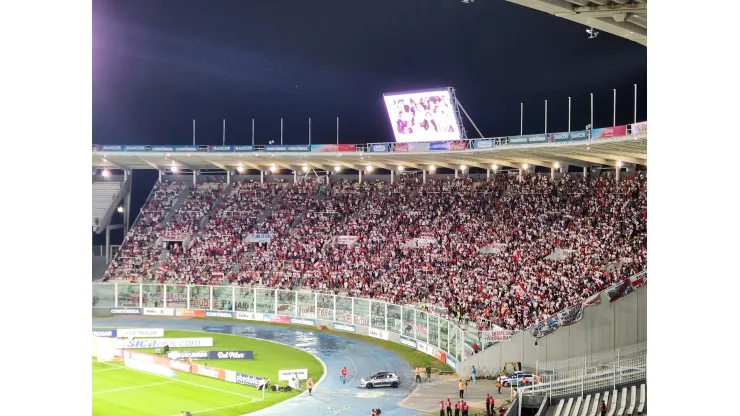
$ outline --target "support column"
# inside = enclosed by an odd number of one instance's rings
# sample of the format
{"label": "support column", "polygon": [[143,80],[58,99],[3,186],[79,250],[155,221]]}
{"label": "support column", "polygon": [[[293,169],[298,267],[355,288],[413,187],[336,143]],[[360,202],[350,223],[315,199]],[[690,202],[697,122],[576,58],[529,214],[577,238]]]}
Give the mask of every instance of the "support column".
{"label": "support column", "polygon": [[229,170],[227,170],[226,174],[227,182],[226,182],[228,186],[231,182],[231,171]]}
{"label": "support column", "polygon": [[297,183],[298,182],[297,175],[297,171],[294,170],[293,173],[294,179],[294,183]]}
{"label": "support column", "polygon": [[427,174],[426,170],[422,170],[422,172],[423,176],[422,174],[423,183],[426,183],[426,174]]}
{"label": "support column", "polygon": [[[125,198],[124,217],[124,231],[125,231],[124,235],[128,234],[130,223],[130,217],[131,195],[131,191],[132,187],[130,187]],[[133,184],[130,185],[133,186]]]}
{"label": "support column", "polygon": [[587,178],[588,172],[588,168],[584,166],[583,169],[583,177],[586,178]]}
{"label": "support column", "polygon": [[520,182],[523,180],[523,170],[524,169],[520,168],[518,170],[518,178]]}
{"label": "support column", "polygon": [[264,171],[262,170],[260,170],[260,183],[263,184],[264,182]]}
{"label": "support column", "polygon": [[391,170],[390,175],[391,173],[391,184],[395,183],[394,182],[394,170]]}
{"label": "support column", "polygon": [[362,169],[358,169],[359,181],[360,184],[362,184]]}
{"label": "support column", "polygon": [[106,242],[105,246],[106,260],[106,264],[110,264],[110,228],[108,225],[106,228]]}
{"label": "support column", "polygon": [[486,169],[486,179],[490,179],[490,169]]}
{"label": "support column", "polygon": [[555,173],[556,169],[553,165],[553,167],[551,167],[551,180],[553,180],[554,182],[555,177]]}
{"label": "support column", "polygon": [[616,166],[615,167],[615,178],[617,182],[620,181],[621,171],[622,167],[618,165]]}
{"label": "support column", "polygon": [[193,171],[193,184],[194,186],[197,185],[197,171]]}
{"label": "support column", "polygon": [[162,180],[162,171],[160,171],[162,170],[158,171],[159,176],[158,178],[158,182],[160,182],[161,184]]}
{"label": "support column", "polygon": [[454,172],[454,178],[457,179],[458,177],[458,169],[455,169]]}

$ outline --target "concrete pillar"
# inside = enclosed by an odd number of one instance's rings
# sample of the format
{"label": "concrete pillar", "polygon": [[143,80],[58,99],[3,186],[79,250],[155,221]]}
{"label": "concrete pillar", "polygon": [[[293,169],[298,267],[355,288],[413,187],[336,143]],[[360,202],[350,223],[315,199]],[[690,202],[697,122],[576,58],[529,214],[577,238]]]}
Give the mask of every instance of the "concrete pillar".
{"label": "concrete pillar", "polygon": [[130,219],[131,194],[131,191],[132,187],[130,187],[128,192],[125,198],[124,217],[124,235],[128,234],[129,229]]}
{"label": "concrete pillar", "polygon": [[554,180],[555,178],[555,173],[556,169],[553,165],[551,168],[551,180]]}
{"label": "concrete pillar", "polygon": [[394,182],[394,170],[391,170],[391,184],[395,183]]}
{"label": "concrete pillar", "polygon": [[518,170],[518,176],[520,183],[523,179],[523,170],[524,169],[520,168]]}
{"label": "concrete pillar", "polygon": [[261,184],[264,183],[264,171],[262,170],[260,170],[260,182]]}
{"label": "concrete pillar", "polygon": [[159,182],[161,183],[162,181],[162,172],[161,170],[157,173],[159,174],[158,181]]}
{"label": "concrete pillar", "polygon": [[427,174],[426,170],[422,170],[422,175],[423,183],[426,183],[426,174]]}
{"label": "concrete pillar", "polygon": [[197,171],[193,171],[193,185],[195,186],[197,183]]}
{"label": "concrete pillar", "polygon": [[587,178],[588,173],[588,169],[587,167],[583,167],[583,177],[586,178]]}
{"label": "concrete pillar", "polygon": [[231,181],[231,171],[229,170],[227,170],[226,175],[227,181],[227,185],[229,185]]}
{"label": "concrete pillar", "polygon": [[454,172],[454,178],[457,179],[458,177],[458,169],[455,169]]}
{"label": "concrete pillar", "polygon": [[486,169],[486,179],[490,179],[490,169]]}
{"label": "concrete pillar", "polygon": [[615,166],[615,178],[617,182],[620,180],[621,169],[623,169],[619,166]]}
{"label": "concrete pillar", "polygon": [[362,169],[358,169],[359,181],[360,185],[362,182],[362,171],[363,173]]}
{"label": "concrete pillar", "polygon": [[294,179],[294,183],[297,183],[297,171],[294,170],[293,173]]}

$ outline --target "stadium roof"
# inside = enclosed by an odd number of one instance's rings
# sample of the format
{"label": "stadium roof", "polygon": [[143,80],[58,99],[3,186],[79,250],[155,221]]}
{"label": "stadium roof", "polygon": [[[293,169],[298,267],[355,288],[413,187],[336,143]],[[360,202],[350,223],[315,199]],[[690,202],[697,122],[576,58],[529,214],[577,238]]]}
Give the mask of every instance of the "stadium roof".
{"label": "stadium roof", "polygon": [[355,151],[317,152],[299,152],[283,153],[266,151],[261,145],[248,152],[212,152],[205,149],[188,153],[173,153],[148,151],[138,152],[116,152],[92,151],[92,168],[125,169],[155,169],[163,171],[173,166],[189,170],[220,169],[230,171],[239,168],[265,170],[272,168],[298,170],[304,166],[325,170],[330,170],[337,166],[343,169],[364,170],[368,165],[383,169],[396,169],[399,165],[409,169],[426,169],[431,165],[442,168],[459,169],[463,166],[489,169],[494,164],[503,167],[521,168],[525,163],[534,166],[552,167],[556,163],[583,167],[596,166],[617,166],[618,162],[647,165],[647,134],[603,139],[556,143],[528,144],[523,145],[501,143],[507,138],[491,139],[494,148],[475,148],[471,140],[467,149],[461,150],[409,152],[405,147],[403,152],[398,151],[398,144],[391,144],[385,152],[368,151],[367,145],[357,145]]}
{"label": "stadium roof", "polygon": [[507,1],[534,9],[576,22],[595,29],[628,39],[647,46],[647,0],[507,0]]}

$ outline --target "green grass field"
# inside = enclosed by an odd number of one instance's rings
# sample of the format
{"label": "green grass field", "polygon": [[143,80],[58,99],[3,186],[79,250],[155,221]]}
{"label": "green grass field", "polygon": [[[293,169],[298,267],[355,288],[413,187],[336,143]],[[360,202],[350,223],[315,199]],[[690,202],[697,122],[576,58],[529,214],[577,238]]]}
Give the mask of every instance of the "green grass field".
{"label": "green grass field", "polygon": [[[92,393],[93,415],[115,416],[120,415],[139,415],[176,416],[184,409],[194,414],[214,416],[229,416],[240,415],[261,409],[295,396],[301,392],[268,392],[263,393],[254,388],[187,373],[177,372],[177,377],[171,378],[128,369],[120,362],[100,363],[93,357],[92,366]],[[164,336],[170,338],[188,338],[213,337],[214,347],[186,348],[176,350],[254,350],[254,360],[226,360],[210,361],[209,366],[237,371],[241,373],[268,378],[277,382],[277,370],[307,368],[310,377],[316,382],[323,376],[323,366],[317,359],[305,352],[276,343],[236,336],[210,333],[167,330]],[[139,352],[154,352],[142,348]],[[194,360],[196,364],[205,360]]]}

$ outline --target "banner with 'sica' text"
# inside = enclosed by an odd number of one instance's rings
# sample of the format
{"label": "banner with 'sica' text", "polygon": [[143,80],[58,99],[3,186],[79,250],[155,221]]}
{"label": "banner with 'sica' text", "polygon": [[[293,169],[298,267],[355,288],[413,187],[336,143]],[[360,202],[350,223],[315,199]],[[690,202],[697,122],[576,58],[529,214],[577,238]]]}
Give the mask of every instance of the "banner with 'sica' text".
{"label": "banner with 'sica' text", "polygon": [[130,349],[139,349],[162,348],[166,346],[173,348],[208,347],[213,346],[213,338],[154,338],[150,339],[146,338],[133,338],[135,339],[123,340],[118,340],[115,344],[117,348]]}

